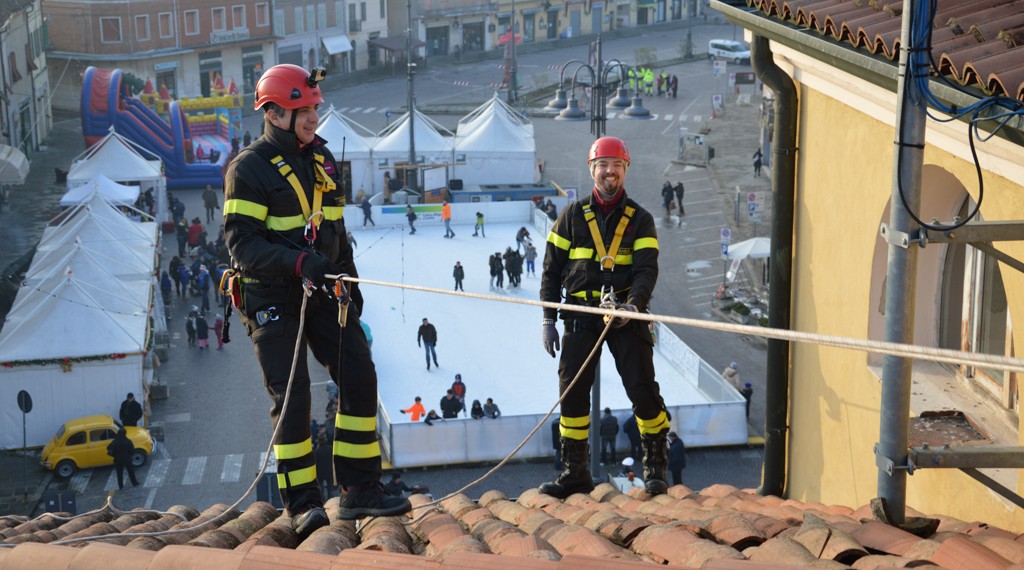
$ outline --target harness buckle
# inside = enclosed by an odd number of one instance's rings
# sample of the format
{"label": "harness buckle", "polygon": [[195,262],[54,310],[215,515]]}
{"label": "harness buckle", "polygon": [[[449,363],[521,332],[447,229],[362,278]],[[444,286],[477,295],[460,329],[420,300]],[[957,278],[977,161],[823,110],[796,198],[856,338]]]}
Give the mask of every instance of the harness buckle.
{"label": "harness buckle", "polygon": [[258,311],[255,316],[259,326],[263,326],[269,322],[279,320],[280,316],[276,307],[272,306],[264,310]]}

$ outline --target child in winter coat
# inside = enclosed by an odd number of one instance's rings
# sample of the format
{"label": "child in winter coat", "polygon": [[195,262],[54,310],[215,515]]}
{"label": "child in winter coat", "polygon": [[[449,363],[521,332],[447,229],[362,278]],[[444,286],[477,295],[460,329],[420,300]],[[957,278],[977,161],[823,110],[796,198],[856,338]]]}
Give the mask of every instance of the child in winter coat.
{"label": "child in winter coat", "polygon": [[209,349],[209,344],[208,340],[210,327],[205,318],[205,313],[199,313],[195,322],[196,335],[198,339],[198,347],[201,352],[205,348]]}
{"label": "child in winter coat", "polygon": [[224,318],[221,314],[217,314],[215,319],[215,323],[212,328],[214,331],[217,339],[218,345],[217,350],[222,350],[224,345],[223,341],[222,336],[224,325]]}

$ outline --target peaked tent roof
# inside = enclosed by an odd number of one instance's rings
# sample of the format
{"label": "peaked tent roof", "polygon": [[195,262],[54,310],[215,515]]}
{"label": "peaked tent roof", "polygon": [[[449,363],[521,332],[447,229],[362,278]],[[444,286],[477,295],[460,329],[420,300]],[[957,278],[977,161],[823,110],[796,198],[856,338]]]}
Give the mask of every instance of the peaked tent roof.
{"label": "peaked tent roof", "polygon": [[341,159],[340,153],[344,140],[344,149],[346,154],[353,154],[364,155],[370,152],[376,140],[373,132],[345,116],[334,108],[333,103],[325,114],[320,120],[316,133],[327,141],[329,149],[336,153],[336,158]]}
{"label": "peaked tent roof", "polygon": [[531,138],[533,134],[533,126],[527,117],[517,111],[501,99],[498,93],[494,93],[492,98],[469,113],[459,121],[455,131],[458,137],[467,136],[474,130],[495,115],[505,122],[527,133]]}
{"label": "peaked tent roof", "polygon": [[[450,152],[453,146],[452,133],[417,110],[414,110],[415,121],[414,126],[415,145],[417,154],[424,153],[435,154],[445,152]],[[408,152],[409,144],[410,114],[406,112],[397,120],[378,134],[379,139],[373,148],[373,153],[389,153]]]}
{"label": "peaked tent roof", "polygon": [[85,184],[71,189],[60,199],[60,206],[70,206],[90,202],[92,197],[97,194],[101,195],[111,203],[123,205],[133,205],[140,195],[140,187],[136,185],[122,185],[102,174],[98,174]]}
{"label": "peaked tent roof", "polygon": [[[159,179],[162,175],[162,163],[158,160],[148,158],[140,148],[112,130],[109,134],[73,160],[68,176],[68,181],[88,181],[100,174],[108,174],[117,180],[140,180]],[[116,169],[110,166],[116,164]]]}
{"label": "peaked tent roof", "polygon": [[89,203],[76,206],[61,214],[58,219],[45,229],[37,248],[37,257],[42,253],[58,249],[76,241],[86,244],[95,244],[101,247],[108,247],[112,244],[128,245],[135,251],[142,252],[151,260],[157,244],[157,225],[153,222],[135,222],[127,218],[125,214],[110,205],[102,196],[97,195],[92,197]]}
{"label": "peaked tent roof", "polygon": [[25,155],[20,149],[7,145],[0,145],[0,184],[12,184],[17,185],[24,184],[26,178],[29,173],[30,167],[29,161]]}
{"label": "peaked tent roof", "polygon": [[527,133],[494,112],[484,117],[465,137],[457,138],[455,147],[457,152],[500,152],[513,153],[528,152],[533,154],[536,150],[536,146],[532,133]]}

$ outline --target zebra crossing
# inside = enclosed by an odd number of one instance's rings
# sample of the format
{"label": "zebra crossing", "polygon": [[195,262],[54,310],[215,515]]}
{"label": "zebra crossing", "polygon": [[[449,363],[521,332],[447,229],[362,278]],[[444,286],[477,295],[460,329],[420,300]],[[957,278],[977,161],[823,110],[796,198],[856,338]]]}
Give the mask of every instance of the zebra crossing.
{"label": "zebra crossing", "polygon": [[[215,483],[230,484],[242,482],[243,478],[251,478],[258,472],[266,457],[266,452],[245,454],[229,454],[222,456],[196,456],[173,459],[152,459],[143,467],[135,471],[141,487],[149,489],[179,485],[184,486],[206,485]],[[84,494],[89,490],[106,492],[118,489],[116,471],[113,467],[79,470],[68,482],[68,488],[80,494]],[[275,470],[276,464],[272,456],[268,464],[268,470]],[[125,484],[130,485],[128,474],[124,472]]]}

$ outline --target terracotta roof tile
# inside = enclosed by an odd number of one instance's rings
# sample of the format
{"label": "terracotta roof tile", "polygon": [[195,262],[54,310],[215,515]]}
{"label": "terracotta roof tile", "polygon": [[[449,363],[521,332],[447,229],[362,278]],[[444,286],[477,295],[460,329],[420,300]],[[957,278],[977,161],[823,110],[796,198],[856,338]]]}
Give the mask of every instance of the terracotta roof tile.
{"label": "terracotta roof tile", "polygon": [[[939,532],[924,539],[873,520],[869,506],[858,508],[765,497],[729,486],[713,486],[698,492],[678,485],[667,494],[654,497],[638,491],[626,496],[610,485],[599,485],[591,494],[577,494],[563,501],[528,491],[514,501],[500,493],[488,492],[478,501],[460,494],[433,506],[424,495],[410,498],[417,510],[404,518],[384,517],[360,522],[336,520],[337,499],[327,503],[331,523],[300,543],[286,518],[268,503],[254,503],[241,512],[216,504],[201,513],[188,507],[174,507],[172,515],[147,512],[99,513],[67,519],[48,515],[34,520],[0,518],[0,542],[17,547],[0,549],[0,569],[69,568],[73,570],[110,570],[115,559],[118,570],[192,567],[197,569],[228,570],[235,568],[400,568],[404,570],[484,567],[497,564],[495,556],[515,558],[514,568],[579,568],[587,570],[668,564],[689,568],[735,569],[798,568],[968,567],[977,570],[1024,564],[1024,539],[1014,533],[979,522],[967,522],[940,516]],[[111,536],[102,543],[45,544],[87,535]],[[116,533],[158,532],[170,529],[181,531],[160,536],[116,537]],[[907,516],[924,516],[909,508]]]}
{"label": "terracotta roof tile", "polygon": [[[1016,0],[946,0],[937,4],[937,11],[933,23],[933,56],[939,72],[964,85],[975,87],[987,94],[1003,95],[1024,100],[1024,12]],[[815,31],[856,48],[893,60],[898,56],[903,2],[879,0],[868,2],[857,0],[747,0],[747,4],[769,17],[786,21],[790,25]]]}

